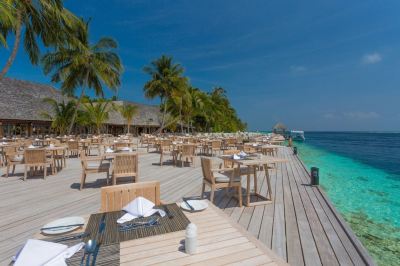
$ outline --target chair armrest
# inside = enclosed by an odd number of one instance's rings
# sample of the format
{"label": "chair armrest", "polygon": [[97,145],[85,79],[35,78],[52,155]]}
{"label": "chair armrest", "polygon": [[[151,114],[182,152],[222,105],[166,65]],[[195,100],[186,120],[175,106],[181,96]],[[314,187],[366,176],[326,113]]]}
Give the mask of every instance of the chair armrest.
{"label": "chair armrest", "polygon": [[233,171],[236,169],[234,168],[215,168],[210,170],[213,172],[220,172],[224,171],[225,172],[229,171]]}
{"label": "chair armrest", "polygon": [[100,161],[105,160],[105,156],[94,156],[92,157],[87,157],[83,160],[88,161]]}

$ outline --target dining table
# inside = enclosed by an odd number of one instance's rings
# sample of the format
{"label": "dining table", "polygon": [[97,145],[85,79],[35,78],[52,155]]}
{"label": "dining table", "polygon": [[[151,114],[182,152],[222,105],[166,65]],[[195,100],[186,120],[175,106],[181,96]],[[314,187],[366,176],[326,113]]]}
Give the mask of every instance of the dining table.
{"label": "dining table", "polygon": [[[288,160],[284,158],[280,158],[272,156],[259,154],[251,154],[253,155],[242,156],[238,159],[236,159],[231,155],[222,155],[218,157],[225,161],[229,161],[233,166],[239,168],[243,166],[248,168],[247,174],[245,175],[247,179],[246,182],[245,206],[254,206],[266,204],[273,202],[273,196],[269,171],[271,164],[284,163],[288,162]],[[262,195],[258,190],[258,177],[257,173],[259,168],[264,170],[264,177],[266,182],[267,188],[267,195]],[[253,174],[254,180],[253,185],[254,187],[253,192],[251,192],[251,173]],[[251,196],[256,196],[259,200],[251,202]]]}
{"label": "dining table", "polygon": [[[158,208],[168,208],[170,215],[161,218],[158,226],[141,229],[134,229],[130,232],[119,232],[118,225],[115,220],[125,213],[121,211],[107,213],[85,214],[81,215],[85,220],[85,224],[81,227],[74,231],[60,236],[50,236],[37,232],[33,238],[48,241],[81,234],[84,232],[90,234],[82,239],[78,239],[58,242],[70,246],[82,242],[86,242],[90,239],[101,239],[101,243],[96,261],[96,265],[223,265],[227,264],[246,265],[289,265],[262,242],[254,237],[242,227],[231,219],[221,210],[205,199],[209,206],[201,212],[193,212],[185,211],[179,207],[181,202],[156,206]],[[197,247],[194,253],[188,254],[185,250],[185,228],[190,223],[195,224],[197,228]],[[80,265],[85,250],[82,249],[66,261],[68,265]],[[105,232],[99,235],[98,230],[102,221],[105,221]]]}

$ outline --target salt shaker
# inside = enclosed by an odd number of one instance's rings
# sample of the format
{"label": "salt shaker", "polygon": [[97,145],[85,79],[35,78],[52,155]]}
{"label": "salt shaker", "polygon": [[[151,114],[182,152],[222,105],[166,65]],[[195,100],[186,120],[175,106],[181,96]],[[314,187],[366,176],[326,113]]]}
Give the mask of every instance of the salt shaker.
{"label": "salt shaker", "polygon": [[188,254],[192,254],[196,253],[197,245],[197,227],[195,224],[191,223],[187,226],[186,230],[185,239],[185,252]]}

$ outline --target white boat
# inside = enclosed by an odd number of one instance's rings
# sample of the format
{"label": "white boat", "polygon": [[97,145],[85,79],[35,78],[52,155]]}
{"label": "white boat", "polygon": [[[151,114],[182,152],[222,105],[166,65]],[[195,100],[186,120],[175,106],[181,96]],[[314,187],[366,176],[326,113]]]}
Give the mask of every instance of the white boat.
{"label": "white boat", "polygon": [[291,130],[290,132],[290,136],[292,139],[293,140],[303,141],[305,140],[304,131],[295,130]]}

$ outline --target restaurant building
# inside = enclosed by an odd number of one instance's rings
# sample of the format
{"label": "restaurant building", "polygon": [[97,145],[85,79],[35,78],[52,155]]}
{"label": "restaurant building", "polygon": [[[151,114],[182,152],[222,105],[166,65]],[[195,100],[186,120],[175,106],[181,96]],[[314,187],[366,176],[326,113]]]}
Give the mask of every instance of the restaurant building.
{"label": "restaurant building", "polygon": [[[3,78],[0,82],[0,136],[23,136],[40,135],[53,133],[51,127],[51,120],[43,116],[44,112],[52,114],[52,110],[50,104],[44,102],[44,98],[52,98],[59,102],[68,101],[68,97],[62,95],[60,91],[51,86],[26,81],[7,78]],[[114,105],[131,104],[138,106],[138,111],[133,121],[130,132],[134,134],[149,133],[156,131],[161,126],[161,115],[158,106],[148,105],[126,101],[115,101]],[[109,119],[105,125],[105,133],[116,135],[126,132],[126,121],[117,111],[111,110],[109,115]],[[74,133],[91,133],[86,129],[80,128]]]}

